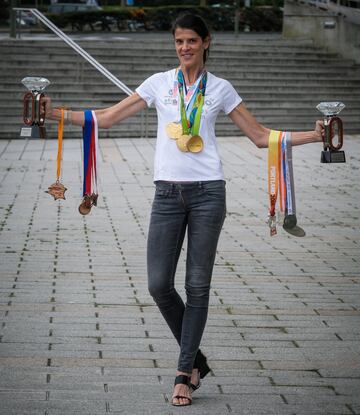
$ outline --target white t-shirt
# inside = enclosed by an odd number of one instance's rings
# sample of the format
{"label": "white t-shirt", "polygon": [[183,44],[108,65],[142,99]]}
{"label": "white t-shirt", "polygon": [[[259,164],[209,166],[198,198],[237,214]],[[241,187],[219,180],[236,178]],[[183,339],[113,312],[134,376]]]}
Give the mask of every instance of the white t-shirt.
{"label": "white t-shirt", "polygon": [[218,114],[221,110],[226,114],[230,113],[242,100],[233,87],[228,81],[217,77],[208,72],[204,104],[201,118],[199,135],[203,138],[204,146],[200,153],[182,152],[177,148],[176,140],[169,138],[166,132],[166,126],[173,122],[180,122],[179,95],[177,88],[177,81],[176,68],[169,71],[155,74],[143,82],[136,90],[140,97],[145,100],[149,108],[153,103],[157,109],[158,125],[155,157],[154,162],[154,180],[177,181],[194,181],[223,180],[224,176],[222,166],[217,147],[215,132],[215,122]]}

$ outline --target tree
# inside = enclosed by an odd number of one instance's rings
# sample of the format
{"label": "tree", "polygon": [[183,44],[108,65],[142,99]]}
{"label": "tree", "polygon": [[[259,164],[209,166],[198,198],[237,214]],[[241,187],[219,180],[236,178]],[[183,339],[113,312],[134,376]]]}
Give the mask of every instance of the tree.
{"label": "tree", "polygon": [[208,5],[206,3],[208,2],[205,0],[200,0],[200,5],[201,7],[205,7]]}

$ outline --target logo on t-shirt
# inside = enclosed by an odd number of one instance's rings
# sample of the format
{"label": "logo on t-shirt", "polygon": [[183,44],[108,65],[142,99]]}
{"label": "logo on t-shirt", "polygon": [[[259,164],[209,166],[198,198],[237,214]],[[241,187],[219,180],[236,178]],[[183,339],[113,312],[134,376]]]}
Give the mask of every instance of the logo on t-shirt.
{"label": "logo on t-shirt", "polygon": [[213,105],[215,100],[214,99],[214,98],[209,97],[205,97],[205,105],[207,106],[211,106]]}
{"label": "logo on t-shirt", "polygon": [[168,92],[168,95],[165,95],[164,98],[164,105],[178,105],[178,103],[176,94],[174,94],[174,90],[172,89],[171,88]]}

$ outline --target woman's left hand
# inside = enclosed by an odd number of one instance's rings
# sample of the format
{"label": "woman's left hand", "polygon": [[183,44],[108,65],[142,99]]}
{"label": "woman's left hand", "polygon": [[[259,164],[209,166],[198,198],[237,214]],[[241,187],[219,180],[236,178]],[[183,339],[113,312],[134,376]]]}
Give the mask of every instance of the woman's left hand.
{"label": "woman's left hand", "polygon": [[324,124],[323,120],[318,120],[316,121],[315,130],[316,134],[317,133],[319,143],[321,141],[323,141],[324,135],[325,133]]}

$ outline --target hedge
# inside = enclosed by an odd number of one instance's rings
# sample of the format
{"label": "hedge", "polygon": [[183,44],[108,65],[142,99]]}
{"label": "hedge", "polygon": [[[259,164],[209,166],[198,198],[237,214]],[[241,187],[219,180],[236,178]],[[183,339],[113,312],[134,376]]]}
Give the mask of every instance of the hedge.
{"label": "hedge", "polygon": [[[216,31],[230,31],[234,30],[234,19],[235,11],[234,7],[224,8],[198,7],[183,6],[166,6],[162,7],[147,7],[141,8],[137,7],[115,8],[108,8],[105,10],[86,12],[65,13],[60,15],[48,14],[48,16],[54,23],[60,27],[65,27],[69,25],[75,30],[81,31],[88,28],[91,30],[118,30],[122,31],[135,30],[148,30],[167,31],[171,28],[171,24],[174,19],[179,13],[187,11],[198,14],[206,20],[211,30]],[[270,6],[261,6],[263,7],[243,8],[240,9],[240,14],[239,31],[243,30],[247,26],[252,31],[281,31],[282,25],[282,12],[279,8]]]}

